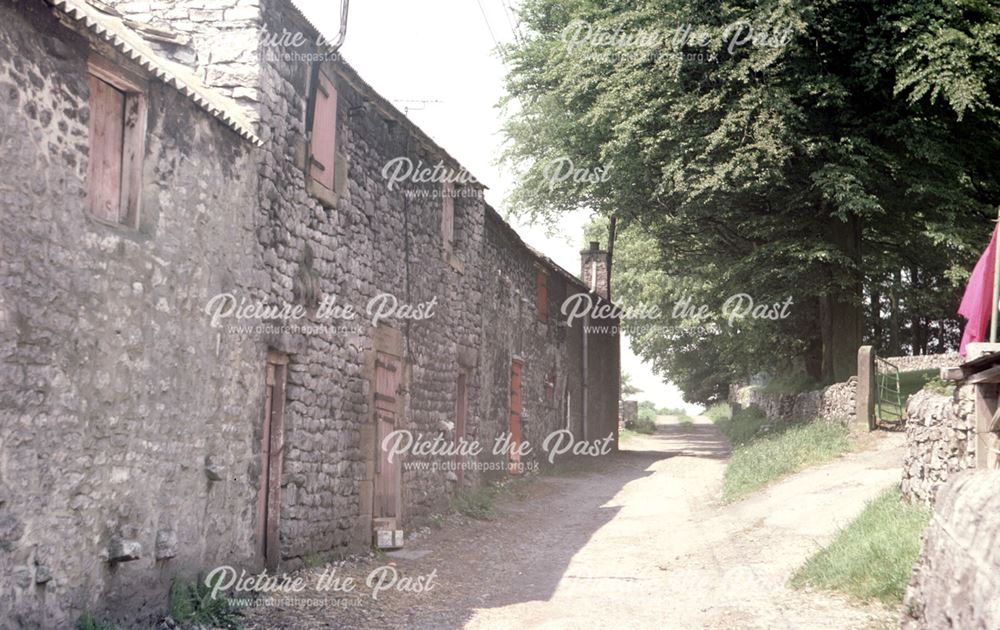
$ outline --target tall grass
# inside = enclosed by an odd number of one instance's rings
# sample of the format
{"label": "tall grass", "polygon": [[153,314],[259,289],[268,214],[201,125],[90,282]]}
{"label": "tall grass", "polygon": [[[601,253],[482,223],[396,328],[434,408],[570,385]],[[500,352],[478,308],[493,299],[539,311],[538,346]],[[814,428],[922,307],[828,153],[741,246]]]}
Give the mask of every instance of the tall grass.
{"label": "tall grass", "polygon": [[922,506],[903,503],[899,489],[894,486],[868,504],[861,514],[838,534],[832,542],[809,559],[792,577],[791,584],[796,587],[810,586],[842,592],[862,601],[876,600],[892,604],[901,603],[914,564],[919,554],[922,534],[930,519],[930,510]]}
{"label": "tall grass", "polygon": [[733,450],[724,474],[723,499],[730,502],[763,487],[774,480],[812,465],[828,461],[849,450],[852,446],[846,428],[840,425],[814,421],[770,422],[757,408],[740,409],[729,417],[718,412],[713,419],[715,423],[731,442]]}

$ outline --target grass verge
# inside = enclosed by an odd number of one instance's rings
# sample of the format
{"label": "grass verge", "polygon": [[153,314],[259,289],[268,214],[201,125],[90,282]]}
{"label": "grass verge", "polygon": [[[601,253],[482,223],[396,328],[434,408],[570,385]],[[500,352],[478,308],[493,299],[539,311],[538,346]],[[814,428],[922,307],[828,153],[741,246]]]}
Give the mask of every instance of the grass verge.
{"label": "grass verge", "polygon": [[768,484],[774,480],[812,465],[829,461],[852,448],[847,428],[839,425],[813,421],[797,421],[778,423],[768,421],[760,411],[751,408],[739,410],[729,417],[720,413],[710,416],[734,447],[724,475],[723,500],[733,501]]}
{"label": "grass verge", "polygon": [[791,579],[792,586],[798,588],[808,586],[842,592],[862,601],[876,600],[890,604],[901,603],[914,564],[919,554],[922,534],[930,519],[930,510],[922,506],[905,504],[902,500],[899,489],[894,486],[869,503],[858,517],[838,533],[832,542],[809,559]]}

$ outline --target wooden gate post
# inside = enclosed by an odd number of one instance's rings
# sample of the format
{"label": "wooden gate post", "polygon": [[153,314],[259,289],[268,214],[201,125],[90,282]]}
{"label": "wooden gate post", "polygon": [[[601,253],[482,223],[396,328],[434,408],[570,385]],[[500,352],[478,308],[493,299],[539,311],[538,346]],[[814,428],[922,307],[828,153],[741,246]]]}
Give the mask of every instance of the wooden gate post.
{"label": "wooden gate post", "polygon": [[875,415],[874,411],[875,405],[876,386],[875,379],[875,355],[872,345],[860,346],[858,352],[856,399],[856,420],[859,424],[866,425],[870,431],[876,429]]}

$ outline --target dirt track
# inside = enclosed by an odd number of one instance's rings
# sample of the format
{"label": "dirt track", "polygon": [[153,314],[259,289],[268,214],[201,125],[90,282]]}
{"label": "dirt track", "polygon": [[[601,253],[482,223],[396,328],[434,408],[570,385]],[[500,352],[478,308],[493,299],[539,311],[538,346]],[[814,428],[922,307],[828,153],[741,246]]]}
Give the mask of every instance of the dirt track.
{"label": "dirt track", "polygon": [[[718,497],[729,446],[712,424],[699,418],[694,425],[662,424],[656,435],[629,440],[620,454],[565,476],[542,477],[519,488],[520,496],[506,497],[499,505],[500,518],[486,523],[453,516],[440,528],[408,544],[405,552],[338,567],[337,576],[354,576],[361,582],[373,568],[391,563],[400,575],[419,576],[436,571],[433,591],[420,593],[385,592],[374,602],[365,586],[340,601],[345,607],[270,606],[253,611],[247,628],[599,628],[803,628],[844,629],[893,626],[897,613],[877,608],[859,608],[836,596],[788,590],[787,579],[802,561],[859,512],[866,501],[900,479],[901,435],[880,434],[868,449],[793,475],[738,503],[722,505]],[[329,593],[305,593],[301,596],[332,599]]]}

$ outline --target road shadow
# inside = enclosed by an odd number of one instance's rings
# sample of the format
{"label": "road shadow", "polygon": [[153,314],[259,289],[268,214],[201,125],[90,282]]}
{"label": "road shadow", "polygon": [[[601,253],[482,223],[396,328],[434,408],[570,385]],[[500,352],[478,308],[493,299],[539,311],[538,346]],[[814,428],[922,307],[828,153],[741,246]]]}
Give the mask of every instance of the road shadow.
{"label": "road shadow", "polygon": [[712,424],[658,424],[655,434],[632,437],[619,451],[602,457],[583,457],[561,462],[554,470],[516,482],[496,500],[496,519],[482,522],[458,515],[447,516],[439,529],[433,529],[406,543],[406,553],[372,558],[338,569],[343,576],[352,575],[363,585],[367,573],[388,564],[402,577],[416,578],[435,572],[436,588],[422,593],[388,591],[381,594],[377,602],[370,601],[367,588],[359,587],[357,607],[267,610],[267,615],[248,619],[247,630],[298,628],[462,628],[478,611],[551,600],[563,579],[632,579],[628,576],[592,576],[572,574],[569,570],[574,557],[590,542],[595,534],[619,514],[623,505],[616,498],[625,486],[650,476],[659,462],[678,456],[723,459],[729,452],[729,444]]}
{"label": "road shadow", "polygon": [[728,441],[713,424],[703,423],[661,423],[656,425],[656,433],[649,435],[642,435],[623,444],[622,452],[634,452],[648,450],[650,445],[654,445],[652,452],[664,452],[674,456],[684,456],[714,459],[725,459],[731,454],[731,447]]}

